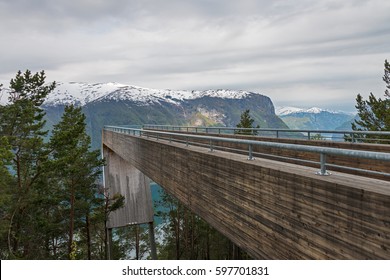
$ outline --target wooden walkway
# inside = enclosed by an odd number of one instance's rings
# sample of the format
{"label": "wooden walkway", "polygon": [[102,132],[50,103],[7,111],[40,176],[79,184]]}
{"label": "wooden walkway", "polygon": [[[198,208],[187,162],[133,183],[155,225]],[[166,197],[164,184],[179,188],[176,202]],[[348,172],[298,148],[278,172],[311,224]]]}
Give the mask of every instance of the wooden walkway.
{"label": "wooden walkway", "polygon": [[318,168],[259,158],[253,161],[248,161],[247,156],[223,151],[210,152],[207,148],[186,145],[149,138],[132,136],[103,130],[103,149],[116,154],[157,183],[256,259],[390,259],[390,185],[389,181],[343,173],[334,171],[332,176],[319,176],[315,174]]}

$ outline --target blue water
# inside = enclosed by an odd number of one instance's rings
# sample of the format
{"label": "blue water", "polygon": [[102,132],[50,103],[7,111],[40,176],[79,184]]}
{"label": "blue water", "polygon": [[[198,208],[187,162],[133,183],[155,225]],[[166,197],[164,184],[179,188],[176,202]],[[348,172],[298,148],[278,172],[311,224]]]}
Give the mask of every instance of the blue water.
{"label": "blue water", "polygon": [[161,224],[163,222],[161,217],[157,216],[157,213],[160,212],[168,212],[169,209],[161,206],[159,203],[161,199],[160,193],[162,189],[159,185],[153,182],[150,185],[151,189],[152,201],[153,201],[155,217],[154,215],[154,223],[157,225]]}

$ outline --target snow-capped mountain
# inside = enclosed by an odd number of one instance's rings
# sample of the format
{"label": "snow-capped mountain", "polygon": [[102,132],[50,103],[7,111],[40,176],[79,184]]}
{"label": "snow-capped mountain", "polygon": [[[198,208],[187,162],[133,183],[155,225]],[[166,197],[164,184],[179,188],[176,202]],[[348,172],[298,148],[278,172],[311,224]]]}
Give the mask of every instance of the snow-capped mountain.
{"label": "snow-capped mountain", "polygon": [[338,111],[333,111],[316,107],[305,109],[293,107],[277,107],[275,111],[278,116],[292,129],[324,130],[333,130],[337,129],[347,122],[351,122],[354,117],[354,114]]}
{"label": "snow-capped mountain", "polygon": [[[185,100],[191,100],[206,97],[212,97],[232,99],[241,99],[253,93],[240,90],[227,90],[223,89],[202,91],[198,90],[183,90],[155,89],[145,88],[132,85],[127,85],[116,83],[96,83],[92,84],[88,83],[71,82],[67,83],[62,82],[58,82],[54,91],[49,94],[44,104],[46,106],[51,106],[72,104],[76,104],[82,106],[94,101],[101,101],[105,100],[116,101],[132,101],[141,104],[147,104],[165,102],[176,104]],[[6,104],[8,101],[8,89],[3,89],[0,94],[0,104]]]}
{"label": "snow-capped mountain", "polygon": [[317,107],[312,107],[308,109],[299,108],[295,107],[276,107],[275,110],[276,115],[280,116],[284,116],[297,113],[306,113],[319,114],[323,112],[336,113],[345,113],[343,112],[339,112],[326,109],[322,109]]}
{"label": "snow-capped mountain", "polygon": [[72,82],[70,83],[58,83],[56,89],[48,97],[44,104],[45,106],[62,105],[73,103],[83,106],[88,103],[95,101],[101,101],[105,100],[116,101],[132,101],[141,104],[147,104],[165,102],[176,104],[185,100],[201,98],[206,96],[211,97],[215,97],[231,99],[241,99],[252,93],[246,91],[224,90],[207,90],[203,91],[195,90],[184,90],[154,89],[140,87],[131,85],[127,85],[116,83],[97,84],[79,83]]}
{"label": "snow-capped mountain", "polygon": [[[104,125],[127,125],[160,124],[206,126],[214,125],[225,126],[235,126],[239,123],[241,114],[244,110],[249,109],[256,125],[265,128],[269,127],[276,128],[288,128],[276,115],[273,104],[270,98],[261,94],[242,90],[229,90],[225,89],[209,90],[182,90],[154,89],[116,83],[96,83],[58,82],[55,90],[49,94],[42,106],[46,112],[46,123],[48,131],[60,121],[65,105],[72,104],[82,107],[87,119],[87,126],[92,137],[93,147],[99,148],[101,144],[101,130]],[[9,92],[6,88],[0,92],[0,104],[7,104]]]}

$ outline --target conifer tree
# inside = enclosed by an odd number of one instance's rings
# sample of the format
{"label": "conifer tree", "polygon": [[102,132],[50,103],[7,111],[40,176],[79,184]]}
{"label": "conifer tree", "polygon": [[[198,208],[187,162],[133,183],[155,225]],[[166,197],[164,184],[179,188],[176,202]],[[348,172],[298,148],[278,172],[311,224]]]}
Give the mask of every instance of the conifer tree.
{"label": "conifer tree", "polygon": [[[356,100],[357,103],[355,107],[358,111],[358,115],[359,119],[352,123],[352,129],[358,131],[390,131],[390,95],[389,91],[390,87],[390,65],[387,60],[385,60],[384,67],[384,73],[383,80],[386,85],[385,95],[385,99],[377,98],[371,92],[368,100],[364,100],[362,96],[358,93]],[[362,141],[371,141],[369,140],[376,137],[376,136],[365,135]],[[385,137],[381,137],[383,138],[390,139],[390,137]]]}
{"label": "conifer tree", "polygon": [[85,117],[80,108],[68,105],[60,122],[55,126],[49,143],[44,142],[48,132],[44,130],[44,111],[41,107],[46,97],[55,87],[55,83],[46,84],[44,71],[34,74],[28,70],[24,73],[19,71],[10,83],[9,104],[0,107],[0,259],[53,259],[104,258],[105,245],[104,240],[106,210],[113,211],[121,206],[122,197],[110,198],[108,207],[104,206],[105,196],[99,193],[98,181],[103,163],[99,151],[90,151],[90,138],[86,133]]}
{"label": "conifer tree", "polygon": [[[250,116],[250,110],[248,109],[241,114],[240,119],[240,123],[238,123],[236,127],[239,128],[246,128],[246,129],[242,130],[238,130],[235,132],[236,134],[253,135],[257,135],[257,131],[255,130],[247,130],[248,127],[249,128],[253,128],[254,119]],[[255,128],[259,128],[259,126],[258,124]]]}
{"label": "conifer tree", "polygon": [[164,210],[157,213],[163,220],[163,231],[164,243],[159,245],[159,259],[201,259],[205,260],[212,259],[232,259],[236,257],[244,259],[249,259],[248,255],[242,251],[234,256],[234,248],[237,248],[231,241],[209,225],[208,223],[193,213],[184,205],[176,199],[161,189],[160,194],[161,199],[158,205]]}
{"label": "conifer tree", "polygon": [[37,199],[36,192],[39,180],[42,174],[42,166],[47,158],[47,152],[43,138],[47,133],[43,128],[45,123],[43,119],[45,114],[40,107],[46,97],[55,87],[55,83],[45,85],[45,75],[44,71],[34,74],[27,70],[23,74],[20,70],[10,82],[10,89],[9,104],[4,106],[0,106],[0,137],[5,137],[12,150],[12,159],[8,168],[15,174],[15,180],[8,185],[12,202],[9,206],[6,213],[1,220],[2,225],[7,224],[8,229],[7,238],[9,258],[34,258],[39,257],[37,245],[39,237],[35,235],[36,231],[33,229],[37,226],[37,218],[33,215],[36,211],[34,200]]}
{"label": "conifer tree", "polygon": [[[54,184],[56,184],[59,192],[58,195],[61,199],[61,210],[64,216],[65,226],[67,230],[67,253],[68,257],[74,256],[84,258],[85,256],[79,256],[76,251],[80,246],[74,236],[78,236],[78,240],[83,239],[88,242],[87,246],[89,253],[91,246],[90,229],[91,216],[98,207],[99,203],[103,203],[103,199],[97,198],[98,190],[98,186],[97,182],[100,175],[103,161],[98,150],[90,151],[91,140],[86,131],[86,118],[81,109],[73,105],[65,106],[65,111],[60,122],[54,127],[50,140],[50,144],[52,161],[51,165],[53,174],[52,179]],[[82,238],[86,236],[90,238]]]}
{"label": "conifer tree", "polygon": [[11,191],[10,187],[12,184],[12,177],[7,167],[10,163],[12,159],[12,155],[11,148],[8,144],[7,138],[3,136],[0,136],[0,220],[0,259],[4,259],[7,258],[8,246],[6,241],[7,239],[8,227],[7,218],[9,211],[9,207],[12,203],[11,196]]}

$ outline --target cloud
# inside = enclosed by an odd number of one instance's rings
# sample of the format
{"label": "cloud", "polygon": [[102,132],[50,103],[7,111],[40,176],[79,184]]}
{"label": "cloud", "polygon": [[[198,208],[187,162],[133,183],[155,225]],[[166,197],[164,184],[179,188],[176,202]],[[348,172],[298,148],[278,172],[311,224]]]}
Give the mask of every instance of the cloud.
{"label": "cloud", "polygon": [[[317,1],[302,0],[296,1],[212,0],[172,1],[142,0],[125,1],[85,0],[72,1],[68,0],[51,1],[47,0],[15,0],[0,2],[0,31],[2,35],[0,63],[0,79],[5,85],[19,69],[46,70],[47,76],[56,80],[99,82],[115,81],[148,87],[182,89],[235,88],[260,91],[271,96],[275,102],[282,103],[294,101],[321,107],[313,92],[321,92],[328,104],[354,104],[354,97],[359,90],[380,89],[384,59],[390,59],[390,3],[381,0],[361,1],[337,1],[333,0]],[[294,98],[287,97],[285,92],[294,92]]]}

